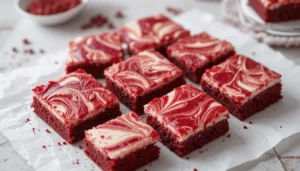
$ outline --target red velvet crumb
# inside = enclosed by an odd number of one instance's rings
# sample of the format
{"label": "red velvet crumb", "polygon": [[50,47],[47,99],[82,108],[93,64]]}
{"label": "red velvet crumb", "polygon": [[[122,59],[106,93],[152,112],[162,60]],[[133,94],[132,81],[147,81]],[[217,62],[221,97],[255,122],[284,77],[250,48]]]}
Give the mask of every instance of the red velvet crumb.
{"label": "red velvet crumb", "polygon": [[282,126],[279,127],[282,128]]}
{"label": "red velvet crumb", "polygon": [[40,53],[42,53],[42,54],[46,52],[42,49],[40,49]]}
{"label": "red velvet crumb", "polygon": [[175,15],[177,15],[183,12],[181,11],[183,10],[173,7],[169,7],[171,6],[167,7],[167,11]]}
{"label": "red velvet crumb", "polygon": [[23,42],[25,45],[29,45],[30,43],[28,39],[26,37],[23,41]]}
{"label": "red velvet crumb", "polygon": [[95,27],[99,27],[99,28],[101,27],[108,22],[108,21],[107,17],[100,15],[95,15],[97,16],[92,16],[89,21],[88,23],[82,25],[81,28],[82,30],[94,27],[95,25]]}
{"label": "red velvet crumb", "polygon": [[35,135],[35,128],[32,128],[32,131]]}
{"label": "red velvet crumb", "polygon": [[27,9],[28,12],[37,15],[50,15],[59,13],[64,12],[73,8],[77,6],[81,3],[81,0],[32,0]]}
{"label": "red velvet crumb", "polygon": [[231,136],[231,134],[228,134],[227,137],[230,138]]}
{"label": "red velvet crumb", "polygon": [[108,22],[108,28],[110,29],[114,29],[115,28],[114,24],[110,22],[109,24]]}
{"label": "red velvet crumb", "polygon": [[193,171],[198,171],[195,167]]}
{"label": "red velvet crumb", "polygon": [[83,148],[80,144],[79,147],[80,149],[84,149]]}
{"label": "red velvet crumb", "polygon": [[31,122],[30,121],[30,119],[28,117],[25,121],[25,123]]}
{"label": "red velvet crumb", "polygon": [[14,53],[18,53],[18,49],[15,47],[13,47],[12,50]]}
{"label": "red velvet crumb", "polygon": [[45,130],[46,132],[51,134],[50,130],[47,129]]}
{"label": "red velvet crumb", "polygon": [[242,127],[245,129],[248,129],[248,127],[246,126]]}
{"label": "red velvet crumb", "polygon": [[46,149],[46,146],[44,145],[43,144],[42,148]]}
{"label": "red velvet crumb", "polygon": [[249,124],[253,124],[250,120]]}
{"label": "red velvet crumb", "polygon": [[64,141],[63,144],[66,145],[67,145],[67,142]]}
{"label": "red velvet crumb", "polygon": [[61,143],[60,142],[56,143],[60,146],[61,146]]}
{"label": "red velvet crumb", "polygon": [[124,18],[124,15],[123,14],[120,10],[116,12],[115,17],[118,18]]}
{"label": "red velvet crumb", "polygon": [[25,54],[29,54],[33,55],[35,53],[33,49],[28,49],[24,51]]}
{"label": "red velvet crumb", "polygon": [[103,135],[100,136],[102,139],[106,137]]}
{"label": "red velvet crumb", "polygon": [[191,158],[187,157],[185,158],[188,160]]}

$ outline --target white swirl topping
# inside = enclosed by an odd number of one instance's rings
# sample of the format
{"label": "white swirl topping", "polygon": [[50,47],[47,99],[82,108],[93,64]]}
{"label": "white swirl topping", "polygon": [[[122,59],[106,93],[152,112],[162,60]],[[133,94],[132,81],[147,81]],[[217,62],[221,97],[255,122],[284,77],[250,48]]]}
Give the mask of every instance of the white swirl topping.
{"label": "white swirl topping", "polygon": [[97,126],[97,127],[90,130],[86,131],[86,139],[99,149],[103,153],[108,156],[109,159],[117,159],[122,158],[128,154],[132,153],[140,149],[156,143],[159,139],[157,132],[151,127],[144,122],[136,113],[130,112],[119,117],[115,119],[109,121],[102,125]]}

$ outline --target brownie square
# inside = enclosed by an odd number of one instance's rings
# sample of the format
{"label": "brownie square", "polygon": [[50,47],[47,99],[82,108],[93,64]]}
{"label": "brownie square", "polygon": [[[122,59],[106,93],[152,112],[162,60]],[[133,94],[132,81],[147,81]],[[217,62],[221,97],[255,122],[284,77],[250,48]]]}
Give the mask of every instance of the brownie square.
{"label": "brownie square", "polygon": [[129,113],[107,122],[94,128],[90,130],[86,131],[86,138],[84,139],[85,147],[85,152],[88,157],[92,160],[104,171],[128,171],[135,170],[155,160],[159,157],[160,149],[159,147],[155,146],[155,143],[159,141],[159,136],[155,130],[144,122],[138,115],[130,111]]}
{"label": "brownie square", "polygon": [[74,143],[84,138],[84,131],[118,116],[122,114],[121,113],[118,100],[116,96],[104,87],[96,80],[91,76],[82,70],[78,70],[74,72],[54,81],[49,81],[48,84],[38,86],[32,89],[33,95],[33,100],[32,107],[34,108],[34,112],[58,133],[63,138],[70,143]]}
{"label": "brownie square", "polygon": [[167,48],[167,52],[169,60],[176,64],[180,68],[184,71],[185,75],[192,81],[198,84],[200,82],[202,75],[205,71],[207,69],[224,61],[235,54],[234,48],[229,42],[220,40],[215,38],[211,36],[205,32],[192,36],[187,37],[179,40]]}
{"label": "brownie square", "polygon": [[151,16],[131,22],[121,27],[119,31],[121,36],[121,40],[128,45],[129,50],[132,54],[136,54],[142,51],[149,49],[155,49],[159,51],[163,54],[165,54],[166,45],[167,46],[179,39],[184,37],[189,36],[190,32],[178,24],[174,22],[164,15],[162,14],[157,14],[152,16]]}
{"label": "brownie square", "polygon": [[229,118],[228,110],[209,96],[192,85],[188,84],[176,88],[168,94],[159,98],[156,98],[146,105],[145,106],[145,110],[147,123],[153,127],[158,133],[164,145],[179,156],[183,156],[201,147],[215,139],[225,134],[229,129],[228,117]]}
{"label": "brownie square", "polygon": [[118,97],[120,101],[133,111],[139,114],[143,114],[144,110],[143,105],[146,104],[154,98],[159,97],[171,91],[176,87],[185,84],[184,76],[182,71],[169,61],[163,56],[157,52],[153,50],[147,50],[139,53],[128,59],[113,65],[105,70],[106,82],[107,88],[111,90]]}
{"label": "brownie square", "polygon": [[281,75],[269,69],[263,65],[251,59],[241,55],[235,55],[223,63],[212,68],[208,70],[204,73],[201,81],[201,85],[204,91],[223,105],[235,116],[240,120],[244,120],[249,117],[262,110],[281,99],[282,98],[281,91],[282,87],[281,80]]}
{"label": "brownie square", "polygon": [[118,33],[114,32],[108,32],[95,35],[91,35],[89,36],[76,38],[74,41],[70,42],[66,65],[66,73],[69,73],[75,71],[80,68],[85,70],[86,72],[90,74],[96,78],[103,78],[104,76],[103,74],[105,69],[109,66],[122,60],[123,54],[121,47],[120,37],[119,37]]}
{"label": "brownie square", "polygon": [[260,16],[265,22],[280,22],[300,19],[300,1],[298,0],[249,0],[249,4]]}

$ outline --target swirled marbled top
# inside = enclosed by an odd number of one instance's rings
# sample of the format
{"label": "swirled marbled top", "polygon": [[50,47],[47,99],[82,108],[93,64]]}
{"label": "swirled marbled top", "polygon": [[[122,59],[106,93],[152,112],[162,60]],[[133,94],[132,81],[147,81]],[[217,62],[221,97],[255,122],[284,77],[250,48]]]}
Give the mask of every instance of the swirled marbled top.
{"label": "swirled marbled top", "polygon": [[156,14],[156,15],[144,18],[127,24],[121,27],[120,32],[121,36],[121,40],[128,45],[131,52],[135,54],[144,50],[154,48],[158,49],[172,43],[178,39],[184,37],[189,36],[190,33],[181,26],[172,21],[167,17],[162,14]]}
{"label": "swirled marbled top", "polygon": [[299,4],[300,2],[300,0],[260,0],[261,3],[266,7],[272,9],[274,9],[284,5],[295,4]]}
{"label": "swirled marbled top", "polygon": [[176,88],[168,94],[160,98],[156,98],[146,105],[145,106],[145,113],[155,118],[166,127],[175,134],[180,142],[184,141],[192,135],[222,120],[230,118],[229,117],[227,109],[217,102],[212,98],[205,93],[198,89],[192,85],[187,84],[180,87]]}
{"label": "swirled marbled top", "polygon": [[95,79],[91,76],[87,74],[82,70],[76,70],[78,71],[69,74],[57,80],[53,81],[49,81],[48,84],[35,87],[32,91],[34,96],[54,115],[63,123],[66,124],[75,125],[80,122],[94,116],[108,107],[115,105],[119,105],[117,97],[112,93],[105,88]]}
{"label": "swirled marbled top", "polygon": [[224,55],[232,51],[234,51],[234,47],[228,42],[226,41],[222,41],[215,38],[204,32],[193,36],[187,37],[179,40],[167,48],[167,52],[169,57],[177,60],[188,66],[192,69],[195,70],[198,68],[203,66],[208,63],[216,61],[218,59]]}
{"label": "swirled marbled top", "polygon": [[95,146],[105,155],[110,159],[118,159],[123,157],[144,147],[155,144],[159,140],[159,136],[157,132],[151,127],[144,122],[138,115],[133,112],[128,112],[130,113],[124,114],[116,118],[85,132],[87,141],[91,142]]}
{"label": "swirled marbled top", "polygon": [[238,103],[242,104],[248,100],[252,98],[269,87],[281,81],[281,75],[267,68],[263,65],[254,61],[251,59],[241,55],[235,55],[223,63],[212,68],[206,71],[203,75],[201,82],[205,82],[210,85],[218,89],[222,93],[228,96]]}
{"label": "swirled marbled top", "polygon": [[137,55],[113,65],[107,68],[104,73],[106,77],[114,82],[120,87],[124,89],[130,94],[134,96],[140,96],[144,94],[160,87],[178,78],[183,76],[183,72],[156,51],[152,50],[149,50],[138,53]]}
{"label": "swirled marbled top", "polygon": [[93,35],[85,37],[79,37],[77,38],[69,44],[69,50],[67,58],[67,65],[76,65],[84,63],[94,64],[95,63],[103,64],[110,63],[114,63],[118,62],[122,60],[123,53],[122,52],[120,38],[117,32],[107,32],[106,33],[102,33],[98,35]]}

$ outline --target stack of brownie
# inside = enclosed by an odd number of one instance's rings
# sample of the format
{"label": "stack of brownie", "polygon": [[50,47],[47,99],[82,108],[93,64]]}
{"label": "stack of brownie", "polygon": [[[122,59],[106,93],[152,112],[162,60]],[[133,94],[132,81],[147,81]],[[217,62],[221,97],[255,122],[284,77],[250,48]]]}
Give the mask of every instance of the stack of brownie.
{"label": "stack of brownie", "polygon": [[[162,14],[159,14],[133,22],[122,27],[118,32],[106,33],[79,38],[70,43],[66,69],[67,75],[54,81],[50,81],[44,85],[38,86],[33,89],[33,104],[34,112],[54,129],[63,138],[70,143],[74,143],[84,138],[86,155],[105,171],[135,170],[159,158],[160,149],[155,144],[160,141],[178,156],[183,156],[225,134],[229,129],[229,112],[242,121],[281,99],[281,75],[254,61],[242,55],[236,55],[234,47],[229,42],[215,38],[204,32],[193,36],[185,29]],[[134,56],[122,61],[124,51],[120,48],[122,43],[126,44],[129,52]],[[134,112],[121,115],[119,100]],[[201,84],[203,91],[190,84],[186,84],[184,76],[196,83]],[[106,76],[106,88],[93,77],[99,78]],[[139,115],[146,114],[146,122],[141,119]]]}

